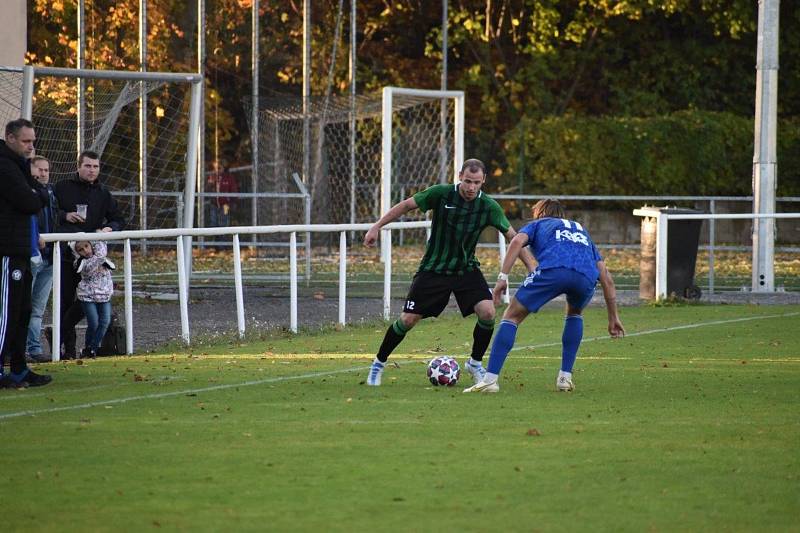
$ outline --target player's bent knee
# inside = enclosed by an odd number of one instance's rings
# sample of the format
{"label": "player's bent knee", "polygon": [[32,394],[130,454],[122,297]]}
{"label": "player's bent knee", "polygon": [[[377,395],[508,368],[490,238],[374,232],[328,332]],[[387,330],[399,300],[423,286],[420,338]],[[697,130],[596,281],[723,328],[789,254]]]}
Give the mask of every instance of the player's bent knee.
{"label": "player's bent knee", "polygon": [[400,316],[400,320],[403,324],[406,329],[409,330],[413,328],[422,318],[422,315],[402,312]]}

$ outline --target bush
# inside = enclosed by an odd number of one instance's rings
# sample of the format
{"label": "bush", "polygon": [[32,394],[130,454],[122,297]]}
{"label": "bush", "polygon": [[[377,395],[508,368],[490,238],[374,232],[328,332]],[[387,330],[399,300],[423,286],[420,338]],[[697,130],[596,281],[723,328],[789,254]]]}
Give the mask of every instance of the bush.
{"label": "bush", "polygon": [[[726,113],[699,111],[682,111],[665,116],[649,118],[569,116],[548,118],[540,122],[523,118],[506,139],[509,168],[507,175],[517,175],[522,164],[525,175],[531,176],[524,187],[526,193],[633,195],[750,195],[752,190],[753,119]],[[783,120],[779,123],[778,160],[778,195],[796,195],[800,190],[800,120]],[[520,151],[519,139],[524,139],[525,144]]]}

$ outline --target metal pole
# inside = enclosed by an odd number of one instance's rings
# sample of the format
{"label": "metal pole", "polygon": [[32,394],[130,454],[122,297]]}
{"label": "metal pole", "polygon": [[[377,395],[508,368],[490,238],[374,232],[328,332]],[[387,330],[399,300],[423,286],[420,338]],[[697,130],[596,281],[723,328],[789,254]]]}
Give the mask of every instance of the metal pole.
{"label": "metal pole", "polygon": [[387,212],[391,207],[392,136],[392,118],[393,94],[392,87],[384,87],[382,94],[382,148],[381,171],[381,185],[380,212],[381,216]]}
{"label": "metal pole", "polygon": [[[440,174],[439,179],[440,183],[448,183],[447,168],[448,145],[447,126],[447,117],[448,99],[444,98],[441,101],[440,130]],[[441,91],[447,90],[448,62],[448,0],[442,0],[442,61],[441,84]]]}
{"label": "metal pole", "polygon": [[[198,172],[198,153],[200,145],[199,137],[201,128],[200,122],[203,90],[202,86],[203,82],[201,78],[192,84],[189,124],[188,148],[183,207],[183,227],[190,228],[194,227],[194,210],[196,194],[195,185]],[[184,253],[185,270],[188,276],[191,271],[191,237],[187,235]]]}
{"label": "metal pole", "polygon": [[[148,229],[147,216],[147,193],[148,189],[147,176],[147,92],[145,82],[140,81],[139,116],[139,183],[140,191],[139,206],[140,228],[144,230]],[[147,72],[147,0],[139,0],[139,52],[140,72]],[[140,243],[140,250],[143,256],[147,256],[147,241],[143,239]]]}
{"label": "metal pole", "polygon": [[668,296],[667,289],[667,244],[669,216],[665,213],[661,213],[656,216],[656,269],[655,292],[655,299],[660,300],[664,299]]}
{"label": "metal pole", "polygon": [[125,239],[124,244],[124,295],[126,339],[126,354],[131,355],[134,349],[133,338],[132,281],[132,263],[130,239]]}
{"label": "metal pole", "polygon": [[[505,260],[507,253],[506,239],[503,233],[499,232],[498,233],[499,259],[501,268]],[[503,303],[508,304],[510,303],[510,279],[507,284],[507,289],[502,298]]]}
{"label": "metal pole", "polygon": [[346,317],[346,265],[347,241],[346,232],[342,231],[340,234],[339,251],[339,280],[338,323],[341,325],[345,325]]}
{"label": "metal pole", "polygon": [[188,315],[188,302],[187,279],[187,274],[183,257],[185,253],[184,246],[184,237],[179,236],[176,240],[176,259],[178,274],[178,286],[180,314],[182,338],[187,345],[190,344],[190,335]]}
{"label": "metal pole", "polygon": [[242,276],[240,249],[240,242],[238,234],[233,234],[233,258],[235,290],[237,314],[237,320],[239,337],[243,338],[245,334],[245,321],[243,297]]}
{"label": "metal pole", "polygon": [[297,333],[298,314],[297,313],[297,292],[298,288],[297,277],[297,235],[295,231],[290,234],[290,331]]}
{"label": "metal pole", "polygon": [[[779,0],[759,0],[757,64],[753,173],[753,214],[775,214],[775,195],[777,175],[776,141],[777,133],[777,113],[779,26]],[[774,255],[775,219],[766,218],[753,220],[752,292],[774,292]]]}
{"label": "metal pole", "polygon": [[[709,219],[709,294],[713,296],[715,287],[715,232],[715,219]],[[711,199],[710,202],[709,208],[711,215],[716,214],[716,207],[715,200]]]}
{"label": "metal pole", "polygon": [[[77,79],[77,109],[76,113],[77,129],[76,137],[77,149],[78,155],[84,150],[84,134],[83,125],[85,121],[85,83],[83,78],[79,76]],[[85,51],[86,47],[85,24],[85,0],[78,0],[77,25],[78,40],[77,47],[77,68],[82,70],[85,69]]]}
{"label": "metal pole", "polygon": [[61,253],[60,242],[53,242],[53,282],[52,289],[53,293],[52,302],[52,344],[51,349],[52,361],[56,362],[60,360],[60,352],[61,340],[60,338],[61,316]]}
{"label": "metal pole", "polygon": [[[197,60],[198,74],[204,79],[200,86],[200,98],[203,103],[200,107],[200,117],[199,121],[200,129],[198,140],[199,145],[197,151],[198,165],[196,175],[197,184],[196,189],[200,194],[200,199],[204,198],[203,194],[205,191],[205,128],[205,103],[206,39],[206,4],[205,0],[197,0],[198,17],[197,38]],[[196,203],[198,215],[198,227],[204,227],[204,200]],[[187,278],[191,276],[191,263],[187,268]],[[188,248],[189,257],[191,257],[191,244]],[[195,208],[194,200],[191,207]]]}
{"label": "metal pole", "polygon": [[[258,20],[259,0],[253,0],[252,9],[252,34],[251,38],[252,44],[252,85],[251,134],[251,151],[252,159],[251,182],[251,191],[254,193],[258,192],[259,174],[259,57],[259,40],[260,36]],[[258,222],[258,198],[254,195],[251,201],[251,224],[255,226]],[[253,234],[251,238],[254,247],[257,241],[257,235]]]}
{"label": "metal pole", "polygon": [[21,107],[21,117],[32,121],[32,109],[34,86],[34,68],[31,66],[23,66],[23,81]]}
{"label": "metal pole", "polygon": [[310,0],[304,0],[303,5],[303,83],[302,90],[303,112],[303,169],[302,179],[311,192],[309,171],[310,141],[310,126],[309,122],[310,100],[311,35],[311,4]]}
{"label": "metal pole", "polygon": [[384,228],[381,231],[381,242],[382,254],[384,258],[384,283],[383,306],[383,316],[384,320],[389,320],[391,309],[390,307],[391,297],[392,260],[391,259],[392,254],[391,247],[391,230]]}
{"label": "metal pole", "polygon": [[[356,56],[357,52],[356,47],[356,8],[357,0],[351,0],[350,29],[350,51],[349,66],[350,88],[350,223],[355,223],[356,215],[356,113]],[[352,234],[350,239],[354,239],[354,234]]]}

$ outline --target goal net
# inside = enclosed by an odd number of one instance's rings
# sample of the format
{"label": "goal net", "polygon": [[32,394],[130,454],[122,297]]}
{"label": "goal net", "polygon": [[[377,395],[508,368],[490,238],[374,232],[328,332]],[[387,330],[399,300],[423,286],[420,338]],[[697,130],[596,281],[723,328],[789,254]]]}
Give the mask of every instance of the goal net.
{"label": "goal net", "polygon": [[[259,113],[259,188],[264,191],[289,192],[297,190],[291,179],[292,174],[300,175],[311,197],[311,223],[359,223],[375,221],[394,203],[431,185],[453,181],[456,168],[463,158],[463,93],[455,91],[430,91],[386,87],[381,95],[372,96],[315,98],[310,100],[304,114],[302,98],[282,96],[261,98]],[[300,203],[274,202],[259,209],[259,224],[302,223]],[[415,212],[407,220],[425,215]]]}
{"label": "goal net", "polygon": [[[188,164],[192,75],[99,71],[87,71],[33,67],[32,87],[26,91],[23,70],[0,68],[0,119],[5,122],[24,115],[27,103],[36,131],[36,153],[50,160],[51,183],[76,176],[77,156],[81,150],[92,150],[101,156],[101,181],[111,189],[127,222],[127,229],[154,229],[184,226],[184,209],[183,204]],[[141,135],[146,139],[146,150],[140,150]],[[139,120],[142,101],[144,106],[144,121]],[[82,87],[83,98],[79,98],[78,85]]]}

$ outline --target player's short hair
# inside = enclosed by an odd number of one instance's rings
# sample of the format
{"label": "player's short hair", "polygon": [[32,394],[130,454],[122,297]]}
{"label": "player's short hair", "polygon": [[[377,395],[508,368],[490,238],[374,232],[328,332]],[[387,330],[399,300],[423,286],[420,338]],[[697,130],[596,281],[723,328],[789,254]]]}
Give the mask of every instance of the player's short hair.
{"label": "player's short hair", "polygon": [[40,155],[36,155],[30,161],[31,165],[34,165],[40,162],[47,162],[49,166],[50,161],[45,157]]}
{"label": "player's short hair", "polygon": [[476,173],[479,171],[486,177],[486,171],[485,166],[481,160],[475,159],[467,159],[463,164],[460,173],[462,173],[468,170],[472,173]]}
{"label": "player's short hair", "polygon": [[11,121],[6,124],[5,131],[5,136],[12,135],[16,135],[21,129],[25,127],[30,128],[35,128],[32,122],[28,120],[23,118],[19,118]]}
{"label": "player's short hair", "polygon": [[532,208],[531,213],[533,219],[550,218],[565,218],[566,214],[563,205],[556,199],[544,199],[537,202]]}
{"label": "player's short hair", "polygon": [[90,159],[99,160],[100,156],[97,152],[89,150],[85,150],[80,153],[78,159],[78,166],[82,165],[84,159]]}

